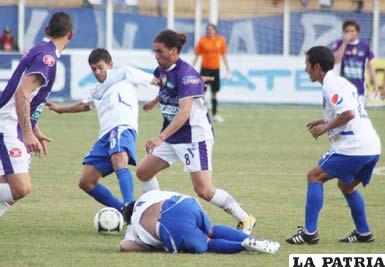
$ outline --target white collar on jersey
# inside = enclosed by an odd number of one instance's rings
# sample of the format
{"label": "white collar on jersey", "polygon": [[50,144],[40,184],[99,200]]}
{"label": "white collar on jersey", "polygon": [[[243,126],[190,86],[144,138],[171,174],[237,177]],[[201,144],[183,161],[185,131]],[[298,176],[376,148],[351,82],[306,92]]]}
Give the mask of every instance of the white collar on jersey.
{"label": "white collar on jersey", "polygon": [[[61,55],[58,49],[55,50],[55,51],[57,58],[60,58]],[[43,40],[45,42],[49,42],[52,40],[46,37],[44,37]]]}
{"label": "white collar on jersey", "polygon": [[359,43],[359,39],[357,39],[349,43],[351,45],[357,45]]}
{"label": "white collar on jersey", "polygon": [[334,69],[330,70],[329,70],[324,77],[323,82],[322,80],[322,84],[325,84],[326,80],[331,79],[329,78],[336,75],[333,70]]}
{"label": "white collar on jersey", "polygon": [[174,64],[173,64],[168,68],[164,70],[167,72],[168,72],[172,70],[176,67],[176,66],[175,62]]}

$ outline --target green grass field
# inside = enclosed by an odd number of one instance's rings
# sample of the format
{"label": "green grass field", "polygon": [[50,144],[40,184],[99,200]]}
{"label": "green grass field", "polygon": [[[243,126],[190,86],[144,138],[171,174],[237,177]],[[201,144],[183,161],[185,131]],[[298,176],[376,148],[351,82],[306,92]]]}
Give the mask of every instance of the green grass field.
{"label": "green grass field", "polygon": [[[0,266],[198,266],[288,266],[289,253],[385,253],[385,247],[385,179],[384,175],[374,175],[370,186],[362,190],[366,201],[368,218],[377,240],[370,244],[338,244],[337,239],[344,236],[354,229],[346,202],[333,180],[325,186],[325,201],[319,224],[321,240],[317,246],[289,246],[284,242],[285,238],[294,233],[297,225],[303,225],[304,204],[306,192],[306,174],[329,147],[325,137],[315,141],[307,132],[305,126],[308,121],[322,116],[321,108],[225,107],[222,113],[226,121],[221,124],[215,124],[216,138],[213,161],[215,185],[229,191],[242,205],[246,210],[257,218],[257,225],[253,234],[280,241],[282,250],[276,255],[256,255],[245,253],[234,255],[175,255],[163,253],[142,253],[120,254],[116,248],[124,234],[117,236],[102,236],[96,233],[93,224],[93,216],[102,207],[77,187],[78,179],[82,167],[81,160],[97,138],[98,126],[95,112],[61,115],[45,111],[39,125],[54,141],[50,144],[48,156],[41,158],[33,158],[32,169],[32,193],[25,199],[19,202],[0,219]],[[162,188],[194,195],[190,179],[179,164],[161,173],[158,177]],[[159,111],[148,114],[140,113],[140,133],[137,144],[139,160],[144,157],[144,142],[158,133],[161,125]],[[234,219],[222,211],[202,201],[213,222],[236,226]],[[385,137],[385,109],[378,109],[368,111],[380,137]],[[119,194],[116,177],[112,175],[102,181]],[[383,157],[376,167],[385,167]],[[136,195],[140,192],[136,182]]]}

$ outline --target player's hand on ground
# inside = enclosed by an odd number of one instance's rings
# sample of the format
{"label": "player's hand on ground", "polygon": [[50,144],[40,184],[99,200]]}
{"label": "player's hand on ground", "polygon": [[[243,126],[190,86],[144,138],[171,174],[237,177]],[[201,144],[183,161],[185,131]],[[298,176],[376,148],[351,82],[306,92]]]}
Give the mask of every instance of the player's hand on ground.
{"label": "player's hand on ground", "polygon": [[320,136],[324,134],[327,130],[327,125],[325,124],[321,124],[314,126],[311,128],[309,128],[309,131],[315,139],[316,139]]}
{"label": "player's hand on ground", "polygon": [[157,100],[154,99],[154,100],[149,101],[144,104],[143,106],[143,110],[146,112],[148,112],[152,110],[157,104]]}
{"label": "player's hand on ground", "polygon": [[160,145],[164,141],[161,138],[157,137],[154,138],[149,140],[148,140],[146,144],[146,150],[148,154],[151,154],[152,153],[154,148]]}
{"label": "player's hand on ground", "polygon": [[42,151],[43,153],[43,148],[40,142],[36,136],[31,132],[26,132],[28,133],[24,133],[23,141],[27,149],[27,152],[30,153],[34,153],[35,156],[39,156],[40,158]]}

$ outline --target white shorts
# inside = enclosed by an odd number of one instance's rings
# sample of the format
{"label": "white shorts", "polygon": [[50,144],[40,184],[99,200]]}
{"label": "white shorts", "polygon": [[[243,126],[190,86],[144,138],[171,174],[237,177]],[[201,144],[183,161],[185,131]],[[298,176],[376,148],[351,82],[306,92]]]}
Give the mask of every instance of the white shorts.
{"label": "white shorts", "polygon": [[159,146],[154,149],[152,154],[157,157],[158,157],[167,162],[170,166],[174,164],[179,161],[182,161],[184,165],[184,172],[192,172],[208,170],[210,171],[212,170],[212,166],[211,162],[214,140],[210,139],[199,142],[188,143],[178,144],[172,144],[164,142]]}
{"label": "white shorts", "polygon": [[24,143],[20,141],[17,137],[4,137],[2,133],[0,133],[0,175],[4,175],[18,173],[28,173],[30,164],[30,154],[26,150]]}

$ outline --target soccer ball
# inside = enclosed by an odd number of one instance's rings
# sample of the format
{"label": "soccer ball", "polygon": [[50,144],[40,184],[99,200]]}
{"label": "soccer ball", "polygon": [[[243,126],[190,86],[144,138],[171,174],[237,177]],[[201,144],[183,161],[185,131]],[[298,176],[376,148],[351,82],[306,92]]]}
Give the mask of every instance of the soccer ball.
{"label": "soccer ball", "polygon": [[123,217],[122,215],[117,209],[109,207],[105,207],[98,211],[95,216],[94,220],[94,224],[97,231],[102,234],[114,234],[118,233],[122,230],[124,223]]}

